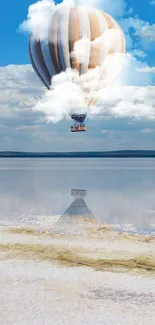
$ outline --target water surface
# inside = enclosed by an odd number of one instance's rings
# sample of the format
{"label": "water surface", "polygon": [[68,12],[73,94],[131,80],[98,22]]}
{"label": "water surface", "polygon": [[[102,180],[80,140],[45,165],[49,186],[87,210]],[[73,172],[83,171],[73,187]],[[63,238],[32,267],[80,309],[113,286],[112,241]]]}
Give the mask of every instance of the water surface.
{"label": "water surface", "polygon": [[119,229],[135,232],[144,233],[155,233],[155,159],[109,159],[104,159],[0,159],[0,221],[1,225],[10,222],[22,221],[33,222],[35,216],[49,216],[50,219],[55,215],[62,215],[70,205],[74,199],[71,195],[71,189],[77,189],[86,190],[87,194],[84,199],[88,207],[94,216],[99,220],[106,223],[114,225]]}

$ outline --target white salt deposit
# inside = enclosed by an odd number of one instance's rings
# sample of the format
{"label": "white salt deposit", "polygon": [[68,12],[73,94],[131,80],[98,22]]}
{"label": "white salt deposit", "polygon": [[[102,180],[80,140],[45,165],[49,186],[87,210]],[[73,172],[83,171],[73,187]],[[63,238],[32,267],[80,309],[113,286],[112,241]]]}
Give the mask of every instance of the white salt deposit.
{"label": "white salt deposit", "polygon": [[155,325],[155,312],[154,308],[155,302],[155,278],[144,276],[137,276],[125,274],[119,274],[107,272],[96,272],[88,268],[73,268],[59,267],[53,264],[46,262],[40,262],[16,260],[0,261],[0,324],[7,325],[49,325],[53,324],[58,325],[104,325],[114,325],[118,324],[135,325],[147,324],[151,325]]}

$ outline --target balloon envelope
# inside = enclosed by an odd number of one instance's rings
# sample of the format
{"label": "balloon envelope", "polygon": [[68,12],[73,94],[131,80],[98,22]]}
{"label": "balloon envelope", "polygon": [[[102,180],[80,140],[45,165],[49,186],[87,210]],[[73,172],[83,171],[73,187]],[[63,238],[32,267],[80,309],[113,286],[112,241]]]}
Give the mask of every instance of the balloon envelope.
{"label": "balloon envelope", "polygon": [[[94,105],[97,99],[96,92],[97,87],[99,87],[100,81],[104,81],[104,79],[111,80],[109,77],[109,68],[104,69],[100,75],[99,80],[90,72],[102,66],[108,57],[114,54],[121,54],[125,52],[125,41],[123,32],[118,24],[111,16],[104,12],[93,8],[82,7],[64,8],[64,7],[56,10],[52,16],[45,39],[43,41],[39,36],[39,30],[37,35],[31,34],[29,41],[29,53],[33,68],[40,79],[45,86],[50,89],[53,75],[54,76],[69,68],[74,69],[80,78],[81,86],[83,92],[87,107]],[[95,79],[97,84],[95,89],[94,83]],[[83,80],[84,76],[89,76]],[[75,117],[74,113],[74,120],[78,121]]]}

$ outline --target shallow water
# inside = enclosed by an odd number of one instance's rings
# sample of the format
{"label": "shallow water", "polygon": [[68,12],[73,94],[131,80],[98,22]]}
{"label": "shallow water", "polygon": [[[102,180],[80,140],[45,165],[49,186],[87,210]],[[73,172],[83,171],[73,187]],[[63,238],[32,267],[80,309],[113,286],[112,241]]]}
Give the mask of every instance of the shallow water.
{"label": "shallow water", "polygon": [[8,222],[28,222],[32,223],[36,216],[49,216],[62,215],[70,205],[74,199],[71,195],[71,189],[77,189],[86,190],[87,194],[84,199],[88,207],[94,216],[99,220],[106,223],[114,225],[120,230],[143,233],[155,233],[155,159],[0,159],[0,224],[4,224]]}

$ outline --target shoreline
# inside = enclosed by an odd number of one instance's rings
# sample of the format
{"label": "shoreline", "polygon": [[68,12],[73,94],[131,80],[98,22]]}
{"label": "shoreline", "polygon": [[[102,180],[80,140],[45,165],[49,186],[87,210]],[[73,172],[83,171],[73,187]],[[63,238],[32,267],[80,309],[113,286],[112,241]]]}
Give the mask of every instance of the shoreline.
{"label": "shoreline", "polygon": [[96,151],[80,152],[30,152],[6,151],[0,152],[0,158],[155,158],[155,150],[119,150],[117,151],[102,151],[94,152]]}

